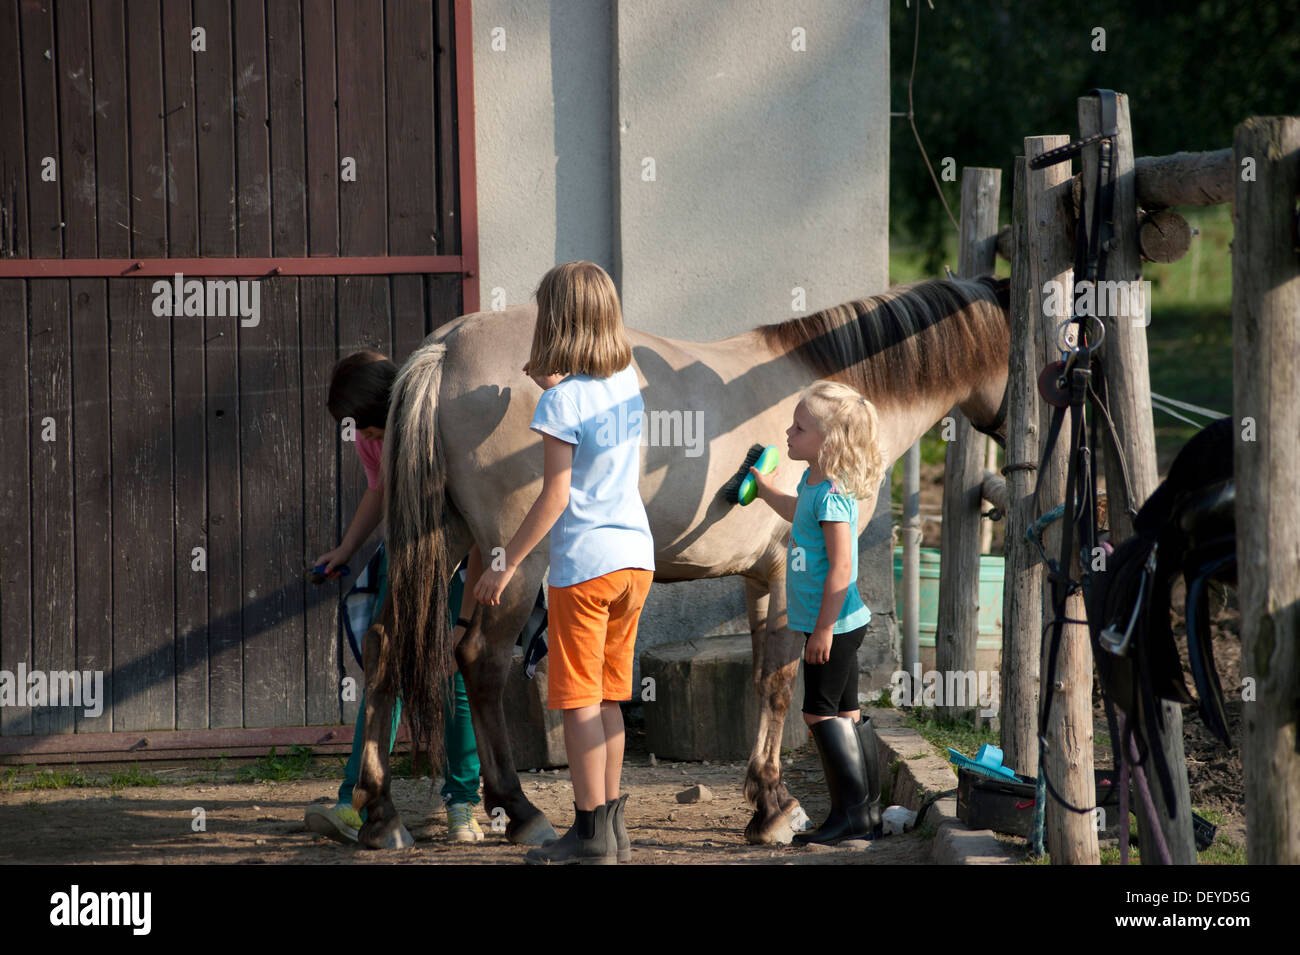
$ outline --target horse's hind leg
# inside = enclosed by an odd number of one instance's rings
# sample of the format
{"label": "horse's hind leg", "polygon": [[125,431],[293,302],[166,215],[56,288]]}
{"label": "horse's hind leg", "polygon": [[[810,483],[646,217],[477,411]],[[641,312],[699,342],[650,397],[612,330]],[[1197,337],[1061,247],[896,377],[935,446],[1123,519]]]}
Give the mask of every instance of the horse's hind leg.
{"label": "horse's hind leg", "polygon": [[358,842],[365,847],[375,849],[406,848],[414,846],[414,840],[403,824],[391,798],[389,760],[395,691],[381,692],[379,686],[383,676],[380,667],[383,643],[390,638],[393,622],[391,601],[386,599],[378,620],[368,629],[363,640],[363,666],[366,677],[364,739],[358,781],[354,790],[353,803],[365,809],[367,818],[358,835]]}
{"label": "horse's hind leg", "polygon": [[557,835],[542,811],[533,806],[523,792],[515,769],[502,702],[516,640],[533,607],[543,574],[545,554],[534,554],[523,561],[495,606],[480,605],[469,632],[457,647],[456,655],[469,697],[483,780],[484,807],[495,823],[499,806],[509,819],[505,834],[511,842],[527,845],[538,845]]}
{"label": "horse's hind leg", "polygon": [[792,817],[799,804],[789,793],[781,777],[780,754],[786,714],[790,706],[800,653],[800,635],[784,626],[786,617],[783,579],[760,584],[746,578],[746,589],[749,606],[753,651],[754,682],[760,708],[758,733],[747,768],[744,790],[746,800],[756,809],[745,830],[746,841],[752,844],[789,843],[793,838]]}

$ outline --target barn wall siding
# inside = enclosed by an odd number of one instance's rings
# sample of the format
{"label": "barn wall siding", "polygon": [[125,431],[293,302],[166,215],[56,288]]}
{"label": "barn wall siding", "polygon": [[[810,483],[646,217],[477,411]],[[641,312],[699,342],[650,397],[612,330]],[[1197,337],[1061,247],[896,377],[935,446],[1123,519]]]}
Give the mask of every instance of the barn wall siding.
{"label": "barn wall siding", "polygon": [[[331,366],[362,345],[381,348],[400,363],[430,331],[463,311],[462,273],[353,275],[342,264],[336,273],[258,277],[259,319],[255,325],[235,315],[155,316],[155,277],[0,278],[0,671],[102,670],[105,700],[97,717],[78,707],[0,706],[0,737],[309,726],[352,721],[357,705],[340,700],[340,677],[361,675],[338,641],[338,584],[315,589],[302,578],[307,561],[338,543],[365,488],[363,471],[324,405]],[[460,255],[453,0],[195,0],[191,3],[0,0],[0,260]],[[355,182],[341,176],[345,158],[355,165]],[[189,270],[186,279],[226,279]],[[351,563],[359,569],[374,540]]]}

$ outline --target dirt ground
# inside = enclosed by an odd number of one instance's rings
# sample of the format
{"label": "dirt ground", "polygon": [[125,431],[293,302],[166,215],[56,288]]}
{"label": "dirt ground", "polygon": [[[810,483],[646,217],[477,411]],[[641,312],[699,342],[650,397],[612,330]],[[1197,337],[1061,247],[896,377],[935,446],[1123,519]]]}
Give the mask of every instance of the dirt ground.
{"label": "dirt ground", "polygon": [[[149,787],[0,791],[0,863],[369,864],[520,864],[526,848],[507,843],[503,833],[491,832],[491,822],[480,805],[477,816],[486,838],[476,845],[446,843],[446,816],[427,779],[393,779],[394,800],[417,844],[412,849],[374,852],[341,845],[303,829],[303,813],[308,804],[334,802],[343,760],[326,757],[318,760],[319,777],[281,782],[239,783],[232,761],[216,772],[206,772],[204,763],[141,764],[142,771],[181,781]],[[630,726],[623,787],[630,795],[625,813],[636,864],[928,864],[931,841],[918,833],[890,836],[862,848],[757,847],[744,844],[743,830],[751,815],[742,798],[743,763],[649,763],[640,732]],[[566,768],[556,771],[520,773],[524,790],[562,835],[572,820],[572,790]],[[784,770],[788,785],[815,823],[829,810],[820,764],[810,743],[794,753]],[[677,804],[675,795],[698,782],[714,794],[710,803]],[[206,810],[206,832],[191,831],[195,807]],[[106,775],[107,767],[97,766],[84,772]]]}

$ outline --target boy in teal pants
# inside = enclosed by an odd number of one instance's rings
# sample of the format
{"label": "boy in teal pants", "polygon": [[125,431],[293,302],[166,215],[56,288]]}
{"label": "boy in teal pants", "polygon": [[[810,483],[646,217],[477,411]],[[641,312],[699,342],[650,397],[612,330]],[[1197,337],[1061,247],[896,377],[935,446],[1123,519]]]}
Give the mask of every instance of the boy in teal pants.
{"label": "boy in teal pants", "polygon": [[[480,765],[473,731],[467,694],[461,674],[457,671],[452,678],[452,706],[446,722],[444,739],[447,759],[441,793],[448,812],[449,837],[452,841],[475,842],[483,840],[483,833],[474,816],[474,806],[478,804]],[[367,816],[364,809],[358,814],[351,806],[352,793],[358,779],[364,731],[365,696],[363,691],[355,727],[352,748],[338,792],[338,802],[332,806],[313,805],[307,809],[305,821],[308,829],[344,843],[355,843],[358,831]],[[452,622],[458,618],[464,590],[461,573],[454,574],[449,589],[449,612]],[[377,616],[387,593],[387,551],[381,558],[378,588],[374,607]],[[401,703],[400,698],[394,702],[389,749],[391,753],[400,721]]]}
{"label": "boy in teal pants", "polygon": [[[376,350],[362,349],[339,360],[332,373],[327,404],[331,414],[341,425],[350,421],[355,428],[354,447],[366,474],[367,489],[340,546],[317,557],[312,566],[324,565],[327,577],[348,561],[382,522],[384,493],[381,464],[384,432],[392,383],[397,375],[397,365]],[[447,763],[442,793],[447,807],[449,838],[453,841],[478,842],[484,836],[474,817],[474,807],[478,802],[479,764],[465,687],[459,672],[453,676],[445,734]],[[305,812],[306,828],[344,843],[355,843],[363,818],[351,807],[351,797],[358,778],[363,738],[365,703],[363,695],[357,719],[352,750],[335,806],[312,805]],[[387,554],[382,550],[375,582],[377,592],[369,624],[379,614],[387,593]],[[454,575],[450,589],[449,611],[451,620],[458,620],[465,585],[458,574]],[[401,699],[394,704],[390,753],[400,719]]]}

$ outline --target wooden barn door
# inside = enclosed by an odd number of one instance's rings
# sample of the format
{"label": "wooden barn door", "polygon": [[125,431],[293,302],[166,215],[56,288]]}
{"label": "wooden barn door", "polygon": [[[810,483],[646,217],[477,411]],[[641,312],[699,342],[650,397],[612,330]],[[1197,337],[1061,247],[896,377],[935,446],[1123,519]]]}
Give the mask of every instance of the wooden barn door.
{"label": "wooden barn door", "polygon": [[[248,731],[338,724],[355,718],[356,705],[341,700],[340,678],[361,675],[338,643],[337,584],[315,589],[302,580],[306,561],[338,544],[366,485],[355,454],[324,407],[329,373],[336,359],[361,346],[377,347],[400,362],[439,324],[477,306],[468,0],[0,0],[0,660],[0,671],[103,671],[105,698],[100,716],[72,706],[0,706],[0,759],[101,758],[130,747],[181,753],[322,740],[316,731]],[[260,315],[158,316],[156,284],[174,276],[256,282]]]}

